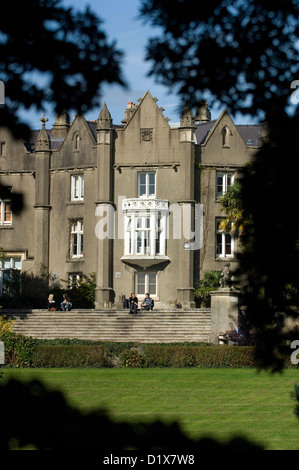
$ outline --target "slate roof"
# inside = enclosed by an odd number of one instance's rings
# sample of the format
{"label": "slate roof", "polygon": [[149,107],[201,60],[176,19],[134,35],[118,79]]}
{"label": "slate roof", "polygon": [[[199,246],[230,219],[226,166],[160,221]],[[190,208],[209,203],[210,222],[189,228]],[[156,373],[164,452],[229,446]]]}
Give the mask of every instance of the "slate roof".
{"label": "slate roof", "polygon": [[208,135],[216,122],[216,120],[212,120],[214,121],[210,121],[199,124],[197,124],[197,128],[195,132],[196,138],[196,143],[199,144],[203,144],[205,141]]}
{"label": "slate roof", "polygon": [[261,137],[263,129],[263,125],[261,124],[257,124],[259,125],[236,125],[237,128],[246,145],[248,146],[257,147],[261,146]]}
{"label": "slate roof", "polygon": [[[28,152],[33,153],[35,150],[35,146],[38,135],[40,131],[41,130],[33,130],[32,129],[31,134],[30,142],[25,142],[24,144]],[[51,135],[51,130],[47,129],[46,130],[46,131],[48,135],[51,142],[51,150],[59,150],[62,144],[64,139],[62,138],[53,138]]]}
{"label": "slate roof", "polygon": [[[259,147],[261,144],[261,138],[263,127],[262,123],[255,125],[235,125],[238,130],[245,143],[249,147]],[[197,128],[195,132],[196,138],[196,143],[200,145],[204,144],[208,136],[216,122],[215,120],[197,124]]]}
{"label": "slate roof", "polygon": [[[249,147],[259,147],[261,144],[261,137],[263,126],[258,124],[259,125],[235,125],[238,130],[245,143]],[[195,132],[196,138],[196,143],[200,145],[204,144],[208,136],[216,122],[216,120],[212,120],[210,121],[198,124]],[[38,136],[40,130],[33,130],[31,134],[31,138],[29,142],[24,143],[27,151],[31,153],[35,152],[35,143]],[[51,134],[52,133],[51,129],[46,129],[48,135],[51,142],[51,150],[59,150],[63,142],[64,138],[53,138]],[[86,121],[89,127],[96,142],[97,137],[96,134],[97,124],[96,120],[92,121]],[[113,125],[113,129],[121,129],[125,126],[121,125]]]}

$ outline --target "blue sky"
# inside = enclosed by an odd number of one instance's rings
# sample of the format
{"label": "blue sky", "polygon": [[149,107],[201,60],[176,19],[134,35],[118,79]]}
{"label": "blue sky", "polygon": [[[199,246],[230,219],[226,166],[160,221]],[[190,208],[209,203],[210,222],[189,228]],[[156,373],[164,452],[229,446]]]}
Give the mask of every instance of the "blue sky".
{"label": "blue sky", "polygon": [[[103,27],[110,41],[115,40],[117,47],[125,53],[123,68],[124,77],[128,85],[127,90],[117,86],[108,85],[103,88],[103,99],[107,104],[115,124],[120,124],[128,101],[132,101],[138,104],[138,98],[143,96],[148,89],[154,97],[158,98],[158,105],[165,108],[164,114],[173,122],[179,121],[179,114],[178,109],[179,99],[164,86],[158,85],[155,79],[147,76],[150,66],[145,60],[145,47],[149,36],[158,35],[159,30],[144,24],[138,17],[140,0],[62,0],[63,5],[82,11],[88,5],[104,21]],[[19,113],[29,123],[32,128],[39,128],[41,114],[34,111]],[[252,120],[237,114],[234,118],[236,124],[243,124],[252,123]],[[97,119],[100,110],[95,109],[85,114],[86,119]],[[44,111],[49,119],[48,127],[51,127],[55,120],[55,115],[49,109]],[[216,119],[220,114],[221,110],[211,109],[212,119]]]}

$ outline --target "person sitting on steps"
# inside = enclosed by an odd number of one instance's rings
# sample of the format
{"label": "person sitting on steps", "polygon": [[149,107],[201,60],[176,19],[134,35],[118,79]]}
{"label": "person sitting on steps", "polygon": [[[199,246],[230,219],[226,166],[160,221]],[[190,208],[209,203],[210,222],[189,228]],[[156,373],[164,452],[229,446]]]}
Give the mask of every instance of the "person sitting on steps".
{"label": "person sitting on steps", "polygon": [[137,314],[138,303],[138,299],[135,295],[135,293],[131,293],[131,297],[129,298],[130,312],[128,313],[133,314]]}
{"label": "person sitting on steps", "polygon": [[142,305],[141,303],[141,307],[148,311],[148,310],[152,310],[154,306],[154,302],[152,298],[149,295],[149,293],[144,294],[146,295],[144,299]]}
{"label": "person sitting on steps", "polygon": [[63,301],[61,303],[61,310],[64,311],[70,311],[72,307],[72,305],[70,297],[69,298],[68,294],[64,293],[63,296]]}

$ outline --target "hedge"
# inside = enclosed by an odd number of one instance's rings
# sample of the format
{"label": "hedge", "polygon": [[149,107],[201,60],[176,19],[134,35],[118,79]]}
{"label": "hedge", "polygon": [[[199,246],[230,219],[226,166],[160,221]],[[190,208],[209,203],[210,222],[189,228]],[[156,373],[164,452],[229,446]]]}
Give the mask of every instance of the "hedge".
{"label": "hedge", "polygon": [[69,367],[79,368],[84,367],[94,367],[98,368],[107,367],[112,367],[112,363],[106,355],[106,352],[104,347],[93,345],[69,345],[67,346],[59,345],[53,346],[36,346],[34,354],[33,363],[34,367],[49,367],[53,368],[58,367],[58,368]]}
{"label": "hedge", "polygon": [[[126,343],[110,343],[63,339],[47,340],[35,339],[11,332],[6,334],[1,337],[5,344],[6,365],[16,367],[70,367],[77,368],[92,367],[96,368],[121,367],[172,367],[181,368],[185,367],[220,368],[230,367],[235,368],[256,367],[254,356],[254,346],[220,345],[205,345],[198,343],[149,344]],[[286,358],[285,367],[299,367],[290,364],[290,358]]]}
{"label": "hedge", "polygon": [[146,359],[147,367],[204,367],[202,368],[215,367],[223,368],[226,367],[255,367],[254,360],[254,354],[253,347],[249,346],[244,346],[240,347],[236,346],[217,345],[205,346],[171,346],[166,348],[159,346],[152,345],[144,347]]}

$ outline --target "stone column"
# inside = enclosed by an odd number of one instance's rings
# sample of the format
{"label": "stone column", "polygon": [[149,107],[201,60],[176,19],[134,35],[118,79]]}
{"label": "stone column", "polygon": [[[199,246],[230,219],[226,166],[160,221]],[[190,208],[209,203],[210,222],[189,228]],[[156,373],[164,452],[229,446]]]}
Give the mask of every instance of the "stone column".
{"label": "stone column", "polygon": [[219,333],[224,333],[232,329],[231,325],[234,321],[228,316],[232,315],[234,318],[238,319],[239,311],[239,302],[240,292],[233,291],[228,288],[221,288],[217,291],[211,292],[211,327],[210,342],[218,345],[218,337]]}
{"label": "stone column", "polygon": [[[180,262],[179,281],[177,291],[177,296],[183,308],[195,308],[193,292],[194,282],[194,251],[188,248],[192,244],[192,240],[186,239],[184,232],[186,225],[189,221],[184,220],[183,214],[187,215],[189,211],[183,209],[188,207],[190,209],[189,213],[191,218],[194,218],[193,210],[195,205],[194,194],[194,154],[195,130],[194,117],[191,109],[186,107],[183,112],[181,117],[179,130],[181,151],[180,168],[180,179],[181,183],[180,188],[180,195],[178,203],[181,205],[181,239],[179,242],[179,258]],[[192,229],[192,224],[190,223],[190,229]]]}
{"label": "stone column", "polygon": [[49,216],[51,208],[49,204],[50,190],[50,174],[49,176],[51,148],[50,147],[50,140],[46,130],[45,125],[48,120],[44,116],[41,118],[42,128],[38,136],[36,143],[35,158],[36,158],[35,167],[35,203],[34,207],[35,211],[34,240],[34,260],[35,272],[39,273],[42,266],[49,268]]}
{"label": "stone column", "polygon": [[[96,213],[104,215],[104,211],[110,212],[114,213],[113,188],[113,168],[114,132],[112,126],[112,120],[105,102],[97,122],[97,171],[98,175],[97,180],[97,190]],[[97,246],[97,267],[96,278],[95,301],[95,308],[106,308],[110,307],[114,301],[113,278],[113,239],[107,235],[104,239],[98,235]]]}

